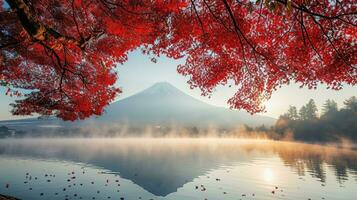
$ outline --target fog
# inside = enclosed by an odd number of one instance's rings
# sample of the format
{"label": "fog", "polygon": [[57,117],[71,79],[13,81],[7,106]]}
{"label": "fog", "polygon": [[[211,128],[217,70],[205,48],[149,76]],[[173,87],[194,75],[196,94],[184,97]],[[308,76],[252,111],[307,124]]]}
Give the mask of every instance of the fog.
{"label": "fog", "polygon": [[126,123],[111,124],[103,123],[86,123],[79,125],[49,125],[43,124],[35,126],[10,126],[10,130],[14,132],[13,136],[21,138],[41,137],[48,138],[76,138],[80,137],[91,138],[121,137],[128,138],[126,137],[157,138],[157,137],[164,138],[180,137],[199,138],[234,138],[269,139],[271,138],[265,133],[261,132],[247,132],[245,127],[241,125],[232,128],[220,127],[209,125],[207,127],[191,126],[183,126],[178,124],[172,123],[164,125],[142,125]]}

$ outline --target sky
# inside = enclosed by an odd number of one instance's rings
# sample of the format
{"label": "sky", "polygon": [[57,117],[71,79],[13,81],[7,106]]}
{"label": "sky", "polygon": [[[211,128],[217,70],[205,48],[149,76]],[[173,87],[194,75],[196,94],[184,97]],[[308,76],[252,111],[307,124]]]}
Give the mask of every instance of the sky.
{"label": "sky", "polygon": [[[218,87],[211,98],[201,96],[201,91],[197,88],[192,90],[187,83],[188,78],[177,73],[176,69],[179,64],[184,62],[184,60],[175,60],[164,57],[159,57],[157,63],[153,63],[148,56],[142,55],[139,51],[135,51],[131,53],[130,52],[128,61],[122,65],[118,65],[117,69],[119,77],[116,85],[122,89],[123,93],[118,96],[116,100],[123,99],[149,87],[158,82],[168,82],[184,92],[202,101],[212,105],[228,108],[227,100],[232,97],[235,91],[231,88],[225,87]],[[265,102],[266,109],[266,113],[260,113],[260,115],[270,116],[276,118],[287,110],[290,104],[298,107],[298,108],[305,104],[310,99],[314,99],[320,112],[322,104],[328,99],[334,99],[341,108],[343,105],[343,101],[352,96],[357,96],[357,86],[345,86],[344,89],[337,91],[326,89],[326,86],[321,85],[315,90],[310,90],[306,88],[299,88],[299,85],[291,84],[287,86],[284,86],[273,93],[272,97],[269,101]],[[10,112],[11,108],[9,104],[13,102],[15,99],[5,95],[5,88],[0,86],[0,120],[17,119],[24,117],[12,116]]]}

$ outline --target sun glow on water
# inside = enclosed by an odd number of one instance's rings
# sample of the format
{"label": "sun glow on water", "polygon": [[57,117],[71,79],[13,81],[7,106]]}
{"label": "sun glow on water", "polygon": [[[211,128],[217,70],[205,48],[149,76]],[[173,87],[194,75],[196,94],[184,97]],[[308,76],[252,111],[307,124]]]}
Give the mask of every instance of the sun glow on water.
{"label": "sun glow on water", "polygon": [[275,178],[275,175],[272,169],[268,168],[267,168],[265,169],[264,169],[263,173],[263,177],[264,181],[268,182],[272,182]]}

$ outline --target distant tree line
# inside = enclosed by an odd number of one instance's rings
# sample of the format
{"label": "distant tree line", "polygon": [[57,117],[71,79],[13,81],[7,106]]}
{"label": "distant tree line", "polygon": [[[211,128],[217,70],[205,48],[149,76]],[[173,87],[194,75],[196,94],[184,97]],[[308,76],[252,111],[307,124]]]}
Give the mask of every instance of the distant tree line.
{"label": "distant tree line", "polygon": [[0,126],[0,138],[4,138],[11,137],[13,136],[14,130],[12,130],[5,126]]}
{"label": "distant tree line", "polygon": [[277,139],[289,139],[316,142],[336,142],[345,139],[357,142],[357,98],[354,96],[345,100],[343,108],[339,109],[337,103],[333,100],[327,100],[323,105],[321,114],[319,117],[317,107],[313,99],[310,99],[308,103],[303,106],[298,110],[295,106],[290,106],[287,112],[279,117],[275,125],[269,128],[264,126],[254,128],[246,126],[246,131],[251,132],[265,132],[270,138]]}

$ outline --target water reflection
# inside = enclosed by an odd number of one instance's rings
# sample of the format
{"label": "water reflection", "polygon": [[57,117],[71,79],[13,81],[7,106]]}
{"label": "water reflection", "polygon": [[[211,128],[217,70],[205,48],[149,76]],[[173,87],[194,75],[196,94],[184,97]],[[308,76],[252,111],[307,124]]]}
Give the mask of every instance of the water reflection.
{"label": "water reflection", "polygon": [[317,145],[302,144],[294,143],[282,143],[278,144],[276,143],[268,146],[273,149],[273,152],[277,154],[287,166],[291,166],[300,176],[304,176],[307,171],[311,176],[318,178],[321,182],[326,182],[326,169],[324,168],[324,164],[333,169],[335,173],[336,178],[341,184],[344,180],[348,180],[348,171],[352,174],[356,175],[357,167],[357,155],[356,151],[348,149],[338,149],[334,147],[325,147]]}
{"label": "water reflection", "polygon": [[[342,185],[350,178],[357,178],[357,152],[347,149],[337,149],[333,147],[283,142],[218,139],[96,139],[30,139],[28,140],[0,140],[0,157],[18,157],[36,159],[62,160],[88,164],[102,168],[111,173],[118,173],[121,178],[128,179],[155,196],[166,196],[177,191],[186,184],[192,182],[199,177],[205,176],[215,170],[221,170],[223,165],[225,170],[238,166],[250,169],[258,176],[256,182],[263,181],[273,184],[277,182],[280,163],[290,169],[304,180],[307,175],[324,185],[327,179],[327,171],[332,171],[338,183]],[[238,171],[235,176],[242,179],[254,179],[244,174],[237,175]],[[254,166],[263,166],[261,174],[253,171],[261,169]]]}

